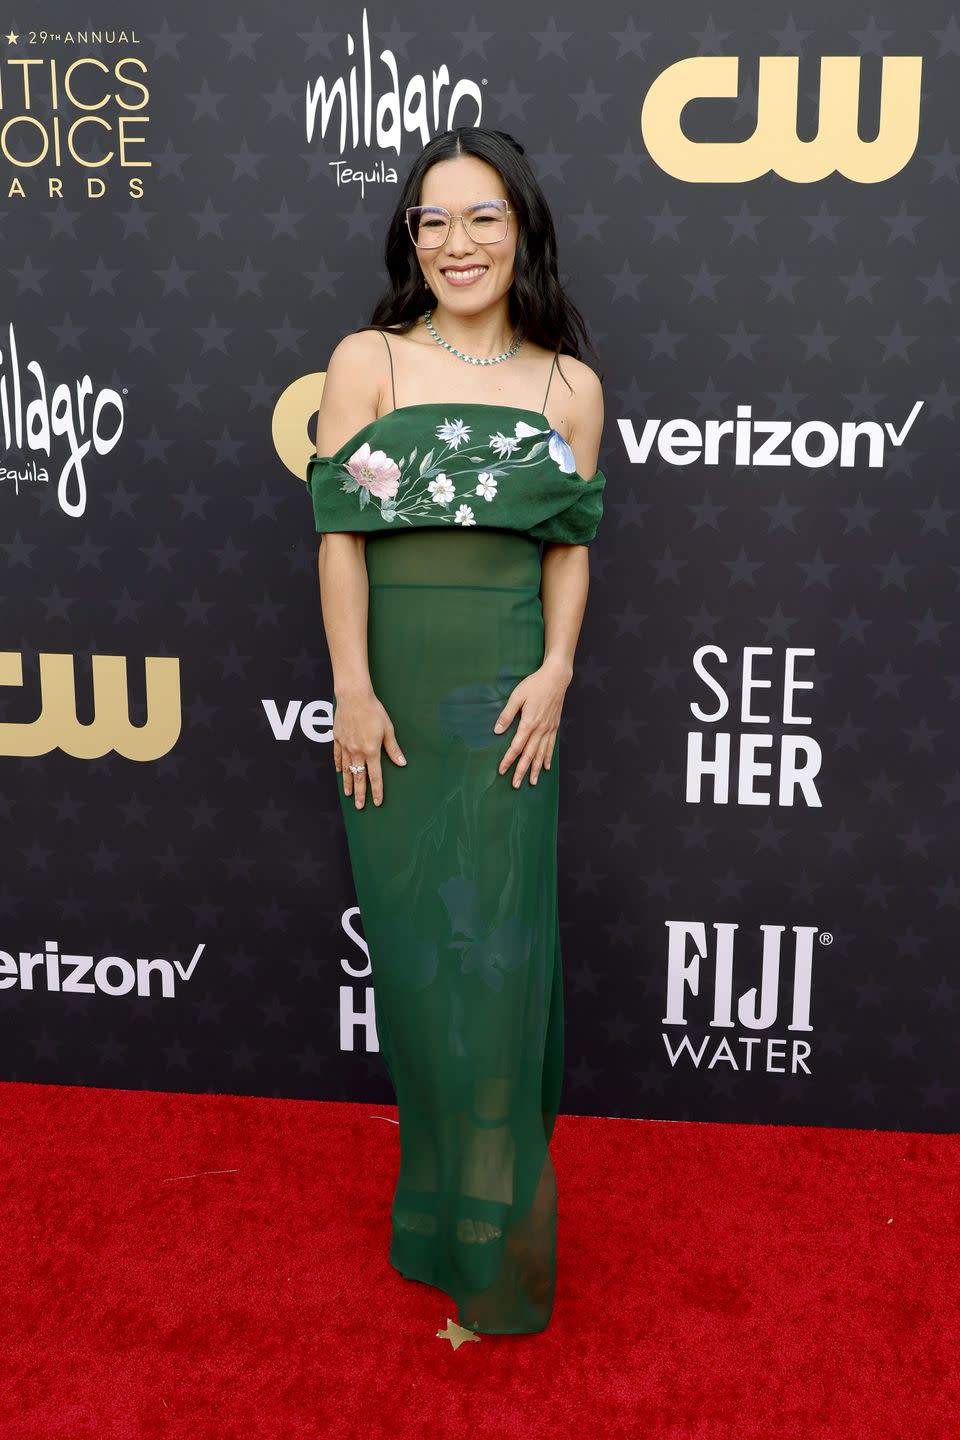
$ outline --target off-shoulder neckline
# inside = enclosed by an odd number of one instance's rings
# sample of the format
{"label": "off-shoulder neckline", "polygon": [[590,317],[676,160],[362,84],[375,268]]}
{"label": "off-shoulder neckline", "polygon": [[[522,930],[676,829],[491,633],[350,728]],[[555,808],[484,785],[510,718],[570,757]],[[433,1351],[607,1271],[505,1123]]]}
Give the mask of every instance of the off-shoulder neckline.
{"label": "off-shoulder neckline", "polygon": [[[460,410],[498,410],[525,416],[533,416],[542,421],[552,430],[551,423],[545,413],[531,408],[497,404],[493,402],[451,401],[436,402],[420,402],[396,407],[366,423],[344,441],[337,451],[331,455],[322,457],[311,451],[308,463],[313,461],[334,460],[357,441],[365,432],[386,421],[392,416],[416,410],[428,409],[449,411]],[[576,478],[583,484],[591,483],[577,470],[569,472],[561,472]],[[600,477],[602,471],[598,468],[591,480]]]}

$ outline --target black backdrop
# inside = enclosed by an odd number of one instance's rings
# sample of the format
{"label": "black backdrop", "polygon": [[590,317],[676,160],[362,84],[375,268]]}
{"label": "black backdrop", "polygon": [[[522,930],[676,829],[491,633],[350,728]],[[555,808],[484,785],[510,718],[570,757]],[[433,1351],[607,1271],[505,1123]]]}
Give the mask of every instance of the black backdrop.
{"label": "black backdrop", "polygon": [[941,6],[837,5],[558,6],[527,28],[515,6],[492,0],[476,18],[346,4],[320,18],[292,3],[234,9],[172,2],[143,30],[133,6],[97,5],[101,34],[71,32],[73,6],[47,6],[48,34],[12,21],[1,52],[6,320],[0,332],[2,549],[0,977],[4,1079],[390,1101],[340,820],[330,740],[331,678],[319,611],[314,527],[302,479],[325,361],[340,335],[364,323],[383,282],[382,239],[401,175],[427,137],[453,123],[506,127],[525,144],[556,215],[565,283],[587,316],[604,363],[606,512],[590,556],[592,589],[563,721],[560,856],[568,1063],[563,1109],[582,1113],[953,1130],[957,1113],[958,759],[956,388],[957,190],[956,120],[960,27]]}

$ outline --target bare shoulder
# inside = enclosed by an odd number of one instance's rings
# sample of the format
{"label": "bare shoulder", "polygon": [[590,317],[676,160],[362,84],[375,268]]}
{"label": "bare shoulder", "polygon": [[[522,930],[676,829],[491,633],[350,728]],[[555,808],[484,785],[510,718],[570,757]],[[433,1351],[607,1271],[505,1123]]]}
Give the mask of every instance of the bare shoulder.
{"label": "bare shoulder", "polygon": [[595,371],[585,362],[568,355],[561,355],[558,360],[558,367],[570,388],[568,399],[571,410],[577,420],[586,421],[592,415],[602,423],[603,415],[603,391],[601,382]]}
{"label": "bare shoulder", "polygon": [[331,353],[328,363],[327,374],[334,368],[340,370],[351,371],[357,379],[365,373],[369,376],[370,366],[380,360],[386,365],[386,351],[384,339],[377,329],[361,329],[344,335]]}
{"label": "bare shoulder", "polygon": [[316,451],[320,457],[332,455],[362,427],[377,418],[388,360],[383,337],[374,329],[354,331],[344,336],[333,349],[327,363],[317,418]]}
{"label": "bare shoulder", "polygon": [[602,384],[596,373],[586,362],[564,354],[558,361],[558,367],[570,388],[565,394],[564,406],[569,422],[569,442],[576,458],[578,471],[584,477],[591,477],[596,471],[600,444],[604,423],[604,400]]}

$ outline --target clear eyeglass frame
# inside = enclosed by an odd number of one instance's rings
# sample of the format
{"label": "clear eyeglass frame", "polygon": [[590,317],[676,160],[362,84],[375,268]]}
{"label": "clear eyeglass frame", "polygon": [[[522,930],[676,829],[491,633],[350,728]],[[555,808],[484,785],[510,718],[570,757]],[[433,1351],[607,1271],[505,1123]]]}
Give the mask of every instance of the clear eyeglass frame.
{"label": "clear eyeglass frame", "polygon": [[[416,248],[438,248],[446,242],[454,221],[460,220],[468,237],[478,244],[498,243],[506,237],[508,225],[508,215],[516,212],[505,201],[499,199],[477,202],[455,216],[441,206],[417,206],[407,208],[405,215],[406,225],[412,242]],[[418,240],[415,231],[416,217],[425,215],[446,218],[446,227],[436,232],[438,237],[425,244],[422,239]],[[483,225],[476,234],[470,223],[478,218],[475,212],[492,208],[500,210],[502,217],[502,232],[492,237]]]}

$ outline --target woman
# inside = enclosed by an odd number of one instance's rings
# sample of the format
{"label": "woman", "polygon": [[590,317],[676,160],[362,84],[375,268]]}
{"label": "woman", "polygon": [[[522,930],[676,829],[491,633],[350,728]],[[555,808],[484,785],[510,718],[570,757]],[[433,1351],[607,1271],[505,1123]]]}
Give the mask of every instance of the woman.
{"label": "woman", "polygon": [[549,1146],[559,1102],[563,1061],[563,1005],[557,905],[558,727],[587,596],[587,548],[600,518],[605,478],[596,467],[603,419],[601,381],[579,357],[584,322],[559,287],[554,223],[521,147],[504,133],[464,127],[435,137],[412,163],[386,237],[388,288],[367,326],[341,340],[329,359],[307,477],[320,541],[319,590],[334,679],[333,749],[356,893],[370,956],[379,1042],[398,1100],[400,1152],[389,1259],[401,1273],[449,1292],[461,1325],[482,1333],[525,1333],[546,1328],[554,1295],[557,1197]]}

